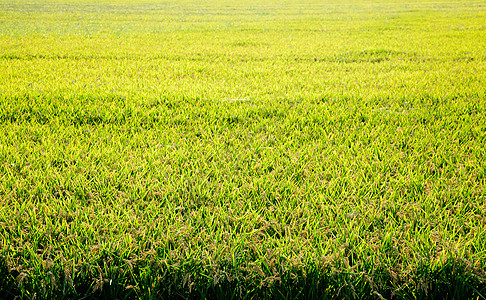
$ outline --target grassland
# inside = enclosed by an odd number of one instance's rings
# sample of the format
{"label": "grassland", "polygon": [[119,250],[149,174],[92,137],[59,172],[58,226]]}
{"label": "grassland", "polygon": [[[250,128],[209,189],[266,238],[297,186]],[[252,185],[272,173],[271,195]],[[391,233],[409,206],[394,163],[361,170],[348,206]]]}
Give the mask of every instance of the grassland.
{"label": "grassland", "polygon": [[0,1],[0,256],[0,297],[33,299],[56,298],[295,298],[463,298],[486,299],[486,6],[483,1],[272,1],[185,1],[181,2],[117,1],[10,1]]}

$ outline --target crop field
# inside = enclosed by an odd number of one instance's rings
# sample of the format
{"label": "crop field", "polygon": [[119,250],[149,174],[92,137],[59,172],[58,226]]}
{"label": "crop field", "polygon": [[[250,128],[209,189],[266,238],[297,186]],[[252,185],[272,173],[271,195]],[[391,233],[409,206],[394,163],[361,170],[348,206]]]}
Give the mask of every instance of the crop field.
{"label": "crop field", "polygon": [[0,298],[43,299],[101,298],[110,299],[207,298],[226,299],[486,299],[486,2],[473,0],[372,0],[159,1],[137,0],[1,0],[0,5]]}

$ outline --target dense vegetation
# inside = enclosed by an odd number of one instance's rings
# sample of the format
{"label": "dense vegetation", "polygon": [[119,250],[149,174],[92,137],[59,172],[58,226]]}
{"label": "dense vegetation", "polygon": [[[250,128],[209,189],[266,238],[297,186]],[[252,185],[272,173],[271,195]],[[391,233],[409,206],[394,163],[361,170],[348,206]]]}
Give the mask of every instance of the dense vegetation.
{"label": "dense vegetation", "polygon": [[187,1],[183,2],[8,0],[0,4],[0,297],[45,298],[172,298],[176,297],[243,298],[485,298],[486,289],[486,7],[483,1],[313,1]]}

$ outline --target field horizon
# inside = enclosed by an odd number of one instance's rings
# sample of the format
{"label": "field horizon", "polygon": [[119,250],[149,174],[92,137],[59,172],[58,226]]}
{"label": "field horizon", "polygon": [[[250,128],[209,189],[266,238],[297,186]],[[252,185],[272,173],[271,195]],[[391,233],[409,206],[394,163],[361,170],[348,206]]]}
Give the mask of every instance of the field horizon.
{"label": "field horizon", "polygon": [[202,298],[219,299],[486,299],[486,4],[482,1],[351,0],[341,1],[180,1],[9,0],[0,2],[0,236],[0,299],[82,299],[86,298],[131,299]]}

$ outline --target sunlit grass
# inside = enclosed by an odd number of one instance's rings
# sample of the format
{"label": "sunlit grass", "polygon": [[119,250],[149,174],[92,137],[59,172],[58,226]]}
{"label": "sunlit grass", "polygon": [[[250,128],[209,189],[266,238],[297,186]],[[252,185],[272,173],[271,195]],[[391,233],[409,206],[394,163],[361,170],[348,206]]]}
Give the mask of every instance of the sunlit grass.
{"label": "sunlit grass", "polygon": [[485,295],[486,231],[485,164],[486,150],[486,63],[485,6],[480,1],[396,2],[392,1],[323,3],[277,2],[199,2],[157,3],[141,0],[112,2],[48,1],[8,1],[0,4],[0,290],[8,298],[96,297],[117,298],[231,297],[312,298],[480,298]]}

